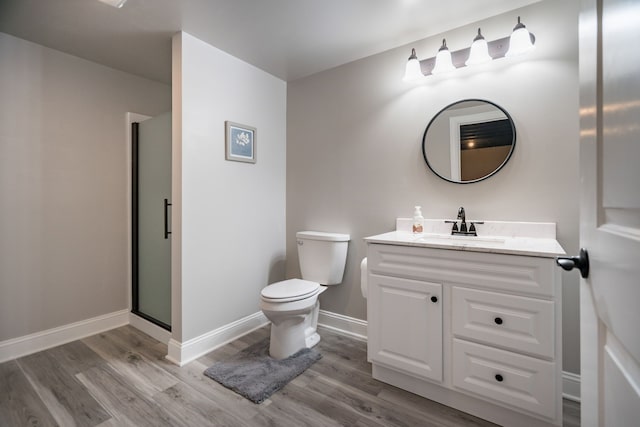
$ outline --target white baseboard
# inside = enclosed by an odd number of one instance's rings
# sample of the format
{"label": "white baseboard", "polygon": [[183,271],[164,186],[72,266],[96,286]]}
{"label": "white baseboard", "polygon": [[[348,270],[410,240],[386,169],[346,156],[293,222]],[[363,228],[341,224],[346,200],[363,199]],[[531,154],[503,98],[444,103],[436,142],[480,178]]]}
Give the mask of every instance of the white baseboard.
{"label": "white baseboard", "polygon": [[323,310],[319,310],[318,325],[343,335],[362,341],[367,341],[367,321]]}
{"label": "white baseboard", "polygon": [[[197,337],[181,343],[173,339],[168,341],[168,354],[166,358],[177,365],[182,366],[215,349],[269,323],[267,319],[261,311],[248,316]],[[320,309],[319,318],[319,325],[346,336],[366,342],[366,321],[326,311]]]}
{"label": "white baseboard", "polygon": [[143,332],[164,344],[168,344],[171,338],[171,332],[161,327],[156,325],[137,315],[133,313],[129,313],[129,321],[130,325]]}
{"label": "white baseboard", "polygon": [[166,358],[173,363],[182,366],[215,349],[269,323],[268,319],[260,311],[231,323],[184,342],[180,342],[170,338],[168,345],[168,354]]}
{"label": "white baseboard", "polygon": [[125,325],[129,323],[129,309],[123,310],[103,315],[24,336],[7,340],[0,342],[0,363],[54,347],[92,335]]}
{"label": "white baseboard", "polygon": [[[168,344],[168,352],[167,359],[176,364],[181,366],[217,348],[269,323],[263,312],[258,312],[182,343],[171,338],[171,333],[131,313],[126,309],[55,328],[0,342],[0,363],[54,347],[129,324],[161,342]],[[318,325],[338,333],[362,341],[367,341],[367,321],[323,310],[319,311]],[[563,376],[563,397],[580,403],[580,375],[564,371]]]}
{"label": "white baseboard", "polygon": [[565,371],[563,371],[563,397],[569,400],[571,400],[579,403],[581,401],[580,394],[580,389],[581,385],[580,380],[580,375]]}

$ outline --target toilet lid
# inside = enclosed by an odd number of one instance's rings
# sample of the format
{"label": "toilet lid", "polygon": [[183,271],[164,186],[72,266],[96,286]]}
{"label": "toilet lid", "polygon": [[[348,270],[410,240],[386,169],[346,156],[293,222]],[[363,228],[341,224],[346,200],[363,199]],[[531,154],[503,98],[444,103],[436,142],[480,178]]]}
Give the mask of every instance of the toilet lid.
{"label": "toilet lid", "polygon": [[263,298],[276,300],[293,298],[295,297],[302,298],[308,295],[312,295],[318,291],[320,287],[320,283],[299,279],[291,279],[279,282],[270,285],[262,289],[261,294]]}

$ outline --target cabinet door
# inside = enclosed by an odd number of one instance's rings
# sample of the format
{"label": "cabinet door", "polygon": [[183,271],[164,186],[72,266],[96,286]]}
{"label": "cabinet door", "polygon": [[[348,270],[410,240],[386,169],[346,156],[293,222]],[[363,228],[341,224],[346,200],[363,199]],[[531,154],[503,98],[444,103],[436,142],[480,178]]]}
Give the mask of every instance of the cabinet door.
{"label": "cabinet door", "polygon": [[379,275],[369,274],[368,314],[369,334],[368,348],[369,356],[373,362],[423,378],[442,382],[442,284]]}

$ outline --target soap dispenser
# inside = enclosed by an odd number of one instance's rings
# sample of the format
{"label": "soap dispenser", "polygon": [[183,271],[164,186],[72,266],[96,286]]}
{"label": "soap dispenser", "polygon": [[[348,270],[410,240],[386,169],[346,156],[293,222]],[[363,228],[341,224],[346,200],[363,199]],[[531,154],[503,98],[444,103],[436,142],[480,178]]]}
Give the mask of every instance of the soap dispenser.
{"label": "soap dispenser", "polygon": [[415,208],[413,218],[413,233],[414,233],[418,234],[423,232],[424,221],[424,217],[422,216],[421,207],[422,206],[415,206]]}

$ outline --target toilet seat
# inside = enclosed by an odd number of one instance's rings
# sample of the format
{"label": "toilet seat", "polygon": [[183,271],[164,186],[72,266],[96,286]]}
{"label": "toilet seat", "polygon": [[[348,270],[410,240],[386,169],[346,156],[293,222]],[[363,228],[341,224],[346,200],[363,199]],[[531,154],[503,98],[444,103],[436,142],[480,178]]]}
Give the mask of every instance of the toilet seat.
{"label": "toilet seat", "polygon": [[314,296],[319,293],[321,288],[319,283],[300,279],[290,279],[272,284],[262,289],[261,296],[264,301],[275,303],[280,303],[291,302],[309,298]]}

